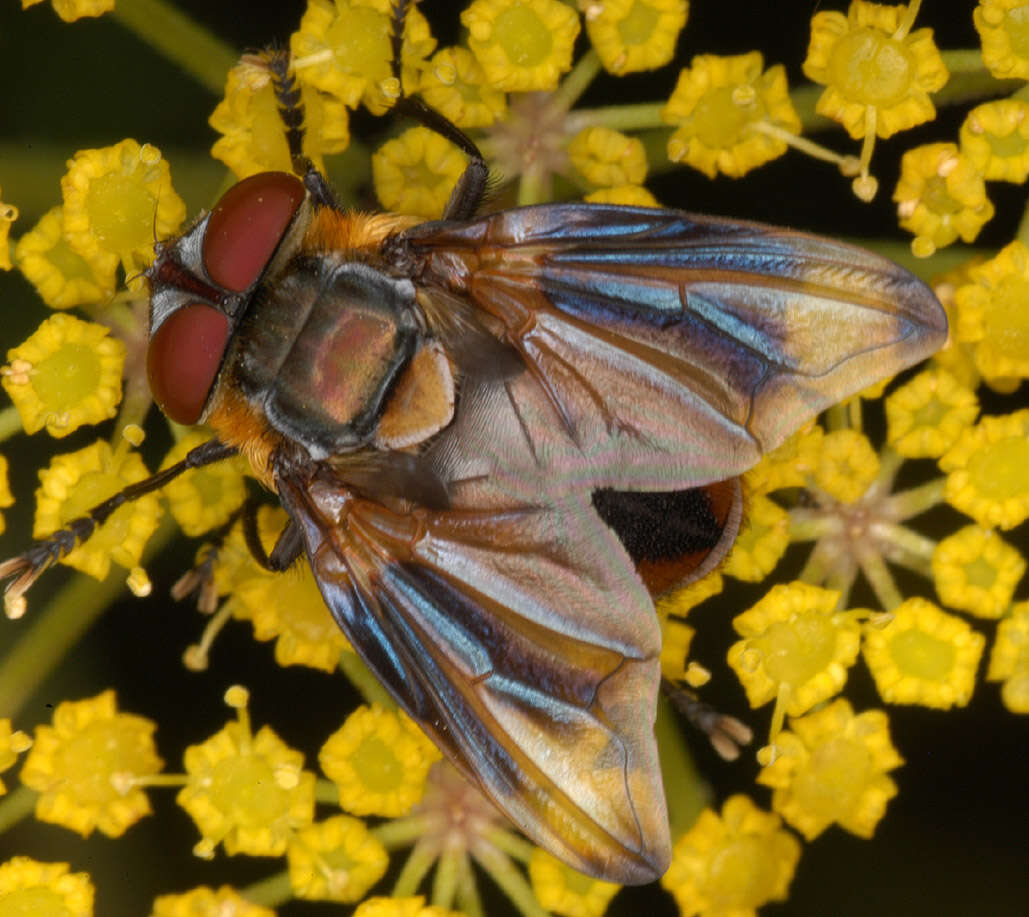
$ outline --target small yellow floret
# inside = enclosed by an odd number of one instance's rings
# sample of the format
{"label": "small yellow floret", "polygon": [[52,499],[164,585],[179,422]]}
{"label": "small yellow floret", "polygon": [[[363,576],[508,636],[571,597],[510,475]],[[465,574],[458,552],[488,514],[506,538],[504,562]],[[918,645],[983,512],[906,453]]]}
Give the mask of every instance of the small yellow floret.
{"label": "small yellow floret", "polygon": [[1029,19],[1026,15],[1024,0],[981,0],[973,12],[973,20],[981,39],[983,61],[992,74],[999,79],[1029,79]]}
{"label": "small yellow floret", "polygon": [[606,70],[616,75],[659,68],[671,61],[674,56],[678,38],[686,22],[689,4],[686,0],[579,0],[584,9],[587,33]]}
{"label": "small yellow floret", "polygon": [[1029,600],[1013,604],[1009,615],[999,623],[987,675],[987,680],[1003,682],[1002,693],[1003,702],[1013,713],[1029,714]]}
{"label": "small yellow floret", "polygon": [[291,838],[287,851],[290,884],[297,898],[350,903],[360,900],[385,874],[390,859],[382,843],[370,833],[362,820],[344,815],[339,815],[300,830]]}
{"label": "small yellow floret", "polygon": [[590,184],[609,187],[629,184],[640,185],[646,177],[647,163],[645,150],[641,140],[606,127],[596,126],[586,128],[573,137],[567,149],[571,163]]}
{"label": "small yellow floret", "polygon": [[0,913],[19,917],[31,915],[56,915],[60,917],[93,917],[94,887],[87,872],[70,873],[68,863],[43,863],[24,856],[15,856],[0,865]]}
{"label": "small yellow floret", "polygon": [[922,372],[888,396],[885,401],[887,424],[887,441],[899,454],[909,458],[927,457],[938,458],[951,447],[960,435],[974,423],[979,411],[978,399],[972,390],[959,382],[951,373],[944,369],[930,369]]}
{"label": "small yellow floret", "polygon": [[448,140],[427,128],[419,126],[407,130],[398,137],[385,143],[372,156],[373,178],[377,195],[384,209],[429,218],[440,217],[454,187],[467,165],[467,159],[464,153]]}
{"label": "small yellow floret", "polygon": [[561,861],[543,849],[536,847],[532,852],[528,865],[529,877],[536,899],[547,912],[564,917],[602,917],[611,899],[620,890],[621,886],[584,875]]}
{"label": "small yellow floret", "polygon": [[265,907],[251,903],[229,886],[223,886],[216,890],[202,886],[181,894],[162,895],[155,899],[150,917],[275,917],[275,912]]}
{"label": "small yellow floret", "polygon": [[18,208],[2,201],[2,189],[0,189],[0,270],[8,271],[13,267],[10,255],[10,249],[9,234],[12,223],[18,218],[19,214]]}
{"label": "small yellow floret", "polygon": [[1015,589],[1026,569],[1026,561],[1017,550],[994,532],[972,524],[940,541],[932,556],[932,572],[937,591],[943,603],[983,618],[1000,618],[1007,610],[1013,597]]}
{"label": "small yellow floret", "polygon": [[471,52],[463,48],[453,47],[439,51],[421,76],[420,91],[427,104],[464,129],[486,127],[503,118],[507,110],[506,95],[489,84],[482,68]]}
{"label": "small yellow floret", "polygon": [[744,525],[724,565],[723,572],[732,577],[748,582],[758,582],[765,578],[776,566],[789,545],[789,514],[762,493],[750,499]]}

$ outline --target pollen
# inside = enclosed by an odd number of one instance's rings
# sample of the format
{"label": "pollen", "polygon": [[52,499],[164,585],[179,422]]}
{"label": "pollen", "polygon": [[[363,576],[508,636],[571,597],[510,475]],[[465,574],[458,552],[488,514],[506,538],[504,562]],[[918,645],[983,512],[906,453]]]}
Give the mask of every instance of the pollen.
{"label": "pollen", "polygon": [[1026,570],[1026,561],[1016,549],[991,530],[971,524],[943,539],[933,552],[932,565],[933,578],[941,601],[950,607],[968,612],[980,618],[999,618],[1009,609],[1016,587]]}
{"label": "pollen", "polygon": [[291,886],[297,898],[348,903],[359,901],[385,874],[389,861],[387,851],[381,842],[373,836],[361,820],[344,814],[301,829],[291,838],[287,850],[288,868]]}
{"label": "pollen", "polygon": [[63,314],[57,314],[46,320],[23,344],[8,351],[8,364],[0,369],[0,382],[13,401],[27,433],[32,434],[44,428],[57,439],[66,436],[82,426],[99,423],[114,416],[121,398],[126,347],[119,339],[110,336],[108,327]]}
{"label": "pollen", "polygon": [[287,746],[269,726],[252,734],[243,691],[225,695],[228,704],[238,710],[238,718],[201,744],[188,747],[183,758],[188,781],[175,800],[193,818],[203,837],[194,850],[201,857],[210,857],[220,842],[229,855],[240,853],[256,856],[282,856],[295,831],[313,823],[315,774],[303,770],[303,754]]}
{"label": "pollen", "polygon": [[[290,42],[296,73],[302,82],[332,96],[351,109],[362,103],[374,114],[382,115],[391,107],[397,96],[397,88],[390,89],[392,8],[390,0],[312,0],[307,5],[298,30],[291,38]],[[427,57],[434,51],[436,44],[424,17],[411,3],[405,17],[401,59],[404,89],[408,93],[415,91]]]}
{"label": "pollen", "polygon": [[1007,415],[986,417],[980,423],[964,432],[955,444],[940,460],[940,467],[948,473],[944,498],[957,509],[967,514],[985,528],[997,527],[1007,530],[1021,524],[1029,515],[1029,408]]}
{"label": "pollen", "polygon": [[63,917],[92,917],[95,891],[89,876],[85,872],[71,873],[67,863],[45,863],[23,856],[16,856],[0,865],[0,912],[13,915],[59,915]]}
{"label": "pollen", "polygon": [[491,85],[478,61],[466,48],[454,47],[439,51],[421,76],[420,91],[427,104],[460,127],[467,129],[487,127],[507,116],[507,103],[505,94]]}
{"label": "pollen", "polygon": [[976,368],[986,378],[1029,378],[1029,310],[1025,307],[1029,299],[1029,247],[1017,240],[1004,247],[993,259],[972,267],[968,272],[970,283],[958,287],[955,293],[957,312],[954,334],[957,341],[971,345]]}
{"label": "pollen", "polygon": [[761,53],[754,51],[738,56],[699,55],[693,59],[691,67],[681,71],[676,88],[661,112],[662,121],[675,127],[666,149],[670,160],[685,162],[712,178],[721,172],[736,179],[756,167],[784,154],[789,148],[782,135],[798,135],[802,125],[790,100],[784,67],[777,65],[765,70]]}
{"label": "pollen", "polygon": [[678,38],[686,22],[689,4],[686,0],[606,0],[587,5],[585,18],[587,33],[606,70],[618,76],[628,73],[656,69],[670,62],[674,56]]}
{"label": "pollen", "polygon": [[[40,471],[40,486],[36,493],[37,506],[33,536],[42,539],[74,519],[85,516],[90,510],[128,485],[150,476],[140,456],[127,448],[112,450],[105,442],[99,441],[77,452],[55,456],[47,469]],[[129,570],[138,566],[144,547],[156,528],[161,514],[161,507],[157,495],[147,494],[118,508],[88,539],[62,558],[62,562],[97,579],[106,578],[112,561]]]}
{"label": "pollen", "polygon": [[417,726],[404,715],[373,706],[362,706],[349,716],[341,728],[326,740],[318,756],[323,771],[338,786],[341,807],[356,815],[375,815],[397,817],[405,814],[422,798],[429,766],[441,756]]}
{"label": "pollen", "polygon": [[887,703],[916,704],[943,709],[967,705],[973,692],[977,668],[986,639],[957,617],[947,614],[925,599],[914,597],[905,601],[892,612],[886,624],[871,620],[865,627],[863,654],[881,696]]}
{"label": "pollen", "polygon": [[920,373],[885,399],[887,441],[899,454],[908,458],[939,458],[956,442],[959,436],[975,422],[979,411],[979,402],[974,392],[960,382],[946,369],[930,369]]}
{"label": "pollen", "polygon": [[597,126],[584,129],[574,136],[568,146],[568,155],[573,166],[591,185],[611,187],[628,184],[642,185],[647,173],[646,155],[642,141],[606,127]]}
{"label": "pollen", "polygon": [[172,235],[186,217],[185,204],[172,187],[169,167],[156,147],[127,139],[111,147],[79,151],[68,164],[68,171],[62,179],[64,230],[69,245],[85,259],[98,258],[102,276],[108,274],[120,260],[126,275],[136,273],[152,261],[154,237],[165,238]]}
{"label": "pollen", "polygon": [[569,6],[556,0],[475,0],[461,14],[461,22],[469,31],[468,45],[482,67],[490,84],[505,92],[549,91],[555,89],[560,75],[570,69],[574,43],[580,29],[579,18]]}
{"label": "pollen", "polygon": [[756,781],[773,788],[772,808],[810,841],[834,823],[860,837],[870,838],[885,812],[886,804],[897,792],[897,784],[886,774],[904,763],[890,740],[886,713],[874,710],[855,715],[849,702],[839,699],[825,708],[790,722],[789,729],[777,736],[777,759],[762,770]]}
{"label": "pollen", "polygon": [[441,215],[452,190],[467,165],[467,158],[454,144],[427,128],[419,126],[407,130],[399,137],[384,143],[372,157],[372,170],[376,193],[385,209],[436,219]]}
{"label": "pollen", "polygon": [[987,680],[1003,682],[1001,696],[1006,707],[1014,713],[1029,714],[1029,600],[1012,605],[1010,612],[999,624],[987,675]]}
{"label": "pollen", "polygon": [[[292,171],[292,163],[273,87],[266,71],[244,62],[229,70],[224,96],[209,118],[209,125],[222,135],[213,145],[211,155],[226,164],[239,179],[264,171]],[[349,115],[344,103],[332,95],[318,92],[301,82],[301,100],[304,106],[304,125],[303,152],[320,171],[324,168],[324,155],[342,152],[349,144]]]}
{"label": "pollen", "polygon": [[759,810],[745,795],[733,795],[723,805],[721,815],[710,809],[705,809],[688,832],[677,841],[673,849],[671,865],[660,883],[675,896],[682,917],[693,917],[704,914],[750,915],[767,902],[785,900],[801,851],[800,844],[790,833],[782,829],[779,816]]}
{"label": "pollen", "polygon": [[986,194],[983,173],[951,143],[936,143],[917,147],[904,154],[901,163],[901,174],[893,194],[901,227],[913,233],[912,251],[918,257],[926,257],[960,237],[965,242],[973,242],[984,224],[992,218],[994,209]]}
{"label": "pollen", "polygon": [[275,912],[265,907],[252,903],[230,887],[224,886],[216,890],[203,886],[180,894],[161,895],[155,899],[150,917],[275,917]]}
{"label": "pollen", "polygon": [[[224,461],[187,471],[171,481],[162,490],[168,501],[169,510],[186,536],[195,537],[224,525],[241,506],[246,496],[244,480],[245,460],[238,455]],[[211,438],[202,432],[198,431],[185,435],[167,454],[161,465],[162,470],[184,459],[187,453]]]}
{"label": "pollen", "polygon": [[533,849],[528,865],[529,877],[536,899],[545,910],[551,913],[568,917],[601,917],[606,911],[609,903],[622,886],[584,875],[539,847]]}
{"label": "pollen", "polygon": [[53,725],[37,727],[32,748],[21,771],[22,783],[41,794],[36,803],[36,817],[42,821],[62,825],[86,837],[96,830],[110,837],[119,837],[134,823],[151,812],[149,801],[141,785],[146,779],[162,770],[162,761],[156,754],[153,737],[156,724],[144,718],[118,711],[114,692],[109,690],[91,699],[59,704],[54,712]]}

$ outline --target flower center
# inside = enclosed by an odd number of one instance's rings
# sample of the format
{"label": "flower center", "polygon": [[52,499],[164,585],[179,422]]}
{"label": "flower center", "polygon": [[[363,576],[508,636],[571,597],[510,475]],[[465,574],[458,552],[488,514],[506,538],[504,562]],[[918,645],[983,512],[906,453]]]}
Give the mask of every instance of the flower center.
{"label": "flower center", "polygon": [[377,737],[369,736],[362,741],[351,762],[362,784],[376,792],[385,793],[394,791],[403,781],[402,765],[390,747]]}
{"label": "flower center", "polygon": [[618,23],[617,30],[623,42],[627,45],[641,45],[650,40],[656,29],[659,19],[659,12],[644,2],[636,2],[626,16]]}
{"label": "flower center", "polygon": [[721,87],[707,92],[695,106],[692,118],[697,136],[704,145],[712,149],[722,149],[732,147],[738,140],[743,130],[749,122],[756,119],[759,108],[753,96],[746,107],[737,104],[734,98],[734,92],[740,87]]}
{"label": "flower center", "polygon": [[91,182],[87,203],[90,225],[94,236],[102,242],[104,247],[113,251],[126,251],[151,244],[157,203],[152,194],[143,188],[134,177],[112,173],[99,177]]}
{"label": "flower center", "polygon": [[102,373],[99,356],[94,348],[84,344],[66,343],[58,351],[37,364],[36,371],[32,378],[32,385],[40,399],[51,412],[58,413],[69,410],[80,402],[87,393],[95,391],[99,386]]}
{"label": "flower center", "polygon": [[768,847],[757,838],[739,837],[728,843],[712,857],[706,890],[716,911],[748,910],[769,899],[775,890],[776,869],[770,859]]}
{"label": "flower center", "polygon": [[361,76],[375,83],[389,75],[388,63],[391,59],[388,31],[388,22],[386,16],[371,7],[352,7],[345,16],[341,16],[326,32],[326,42],[333,50],[337,61],[345,72]]}
{"label": "flower center", "polygon": [[901,632],[890,640],[890,653],[897,666],[904,674],[925,680],[943,682],[950,676],[955,663],[955,648],[951,643],[937,638],[917,629],[910,629]]}
{"label": "flower center", "polygon": [[892,39],[873,29],[860,29],[846,35],[838,42],[832,53],[829,65],[830,83],[836,86],[848,100],[877,107],[889,107],[899,103],[910,90],[913,77],[913,65],[909,52],[903,43]]}
{"label": "flower center", "polygon": [[824,669],[832,662],[835,643],[834,627],[831,619],[824,615],[802,613],[788,622],[777,622],[769,627],[765,635],[754,640],[753,645],[765,656],[765,669],[772,680],[799,686]]}
{"label": "flower center", "polygon": [[512,65],[528,68],[538,65],[547,59],[551,52],[553,42],[551,33],[532,10],[523,4],[518,4],[502,12],[496,19],[492,30],[492,34]]}
{"label": "flower center", "polygon": [[828,818],[834,818],[851,810],[870,776],[871,762],[867,749],[859,743],[841,737],[829,741],[815,749],[807,769],[796,781],[794,791],[801,805]]}
{"label": "flower center", "polygon": [[972,456],[969,461],[968,470],[977,490],[989,499],[1000,500],[1022,496],[1026,491],[1025,469],[1029,466],[1029,440],[1022,437],[1009,437],[990,445]]}
{"label": "flower center", "polygon": [[1007,11],[1005,18],[1005,30],[1008,36],[1012,51],[1015,56],[1024,59],[1029,58],[1029,4],[1012,8]]}

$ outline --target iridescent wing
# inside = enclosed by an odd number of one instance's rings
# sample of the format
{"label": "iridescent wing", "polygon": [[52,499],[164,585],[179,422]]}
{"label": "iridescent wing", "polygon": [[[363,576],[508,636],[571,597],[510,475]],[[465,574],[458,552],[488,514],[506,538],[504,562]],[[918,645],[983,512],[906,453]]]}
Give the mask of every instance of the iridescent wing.
{"label": "iridescent wing", "polygon": [[[929,288],[899,266],[864,250],[822,238],[759,225],[656,209],[572,204],[519,208],[459,224],[422,224],[400,235],[400,242],[428,296],[469,300],[491,331],[518,351],[528,371],[500,388],[475,393],[465,406],[460,459],[448,454],[444,470],[461,479],[476,466],[504,476],[514,491],[534,486],[540,468],[576,487],[664,490],[687,488],[739,475],[819,411],[933,353],[946,339],[946,316]],[[497,427],[511,423],[522,429],[520,446],[513,430],[497,436]]]}
{"label": "iridescent wing", "polygon": [[303,533],[309,560],[328,605],[349,640],[392,694],[443,750],[529,836],[587,872],[628,884],[652,881],[668,867],[669,833],[653,728],[659,680],[659,628],[650,597],[616,536],[582,497],[540,498],[536,504],[496,511],[451,510],[398,513],[359,497],[328,474],[309,486],[286,475],[277,481],[282,502]]}

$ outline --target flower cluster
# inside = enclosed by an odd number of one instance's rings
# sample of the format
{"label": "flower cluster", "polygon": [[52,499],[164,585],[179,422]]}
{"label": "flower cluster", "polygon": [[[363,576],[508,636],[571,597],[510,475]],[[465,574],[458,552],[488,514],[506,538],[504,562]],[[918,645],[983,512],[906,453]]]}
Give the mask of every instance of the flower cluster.
{"label": "flower cluster", "polygon": [[[828,830],[873,838],[918,744],[892,716],[897,705],[920,706],[938,717],[992,690],[1009,714],[1029,714],[1029,604],[1025,589],[1029,511],[1029,218],[996,249],[942,261],[946,245],[973,242],[996,211],[986,183],[1024,184],[1029,178],[1029,29],[1021,0],[979,0],[966,19],[981,49],[940,49],[930,5],[839,0],[810,18],[805,60],[785,61],[726,36],[727,55],[691,44],[688,0],[463,0],[459,7],[425,0],[398,22],[392,0],[310,0],[288,44],[304,125],[301,153],[352,203],[370,199],[410,220],[440,218],[469,158],[451,139],[422,125],[392,132],[371,151],[358,138],[403,95],[421,100],[470,136],[490,165],[489,207],[567,199],[656,207],[659,175],[692,169],[691,180],[742,179],[774,161],[830,163],[851,184],[853,213],[877,195],[876,143],[932,122],[942,106],[962,106],[958,133],[904,149],[894,196],[899,221],[950,319],[949,341],[929,364],[836,406],[767,456],[742,479],[746,522],[720,569],[658,600],[663,678],[680,698],[722,687],[732,673],[767,738],[748,760],[753,787],[712,804],[675,728],[658,727],[674,835],[672,864],[662,881],[682,915],[752,915],[765,903],[785,900],[806,845]],[[186,206],[172,182],[194,195],[188,161],[133,139],[61,154],[67,170],[40,207],[0,173],[0,284],[18,270],[46,318],[6,346],[0,381],[11,403],[0,412],[0,509],[15,503],[6,479],[38,473],[32,537],[75,532],[33,570],[0,564],[14,580],[4,599],[11,618],[26,611],[26,589],[55,561],[88,575],[63,588],[0,663],[0,831],[29,815],[49,829],[120,838],[171,799],[196,827],[195,855],[220,870],[228,857],[262,858],[268,877],[152,891],[151,914],[269,917],[294,898],[354,905],[357,917],[444,917],[487,913],[476,875],[483,871],[521,914],[599,917],[634,899],[615,885],[585,876],[521,838],[401,711],[342,635],[306,562],[274,574],[254,558],[297,536],[284,510],[252,502],[268,475],[241,456],[189,471],[144,494],[136,485],[182,461],[210,432],[166,423],[153,412],[146,378],[147,294],[143,278],[159,241],[185,231]],[[248,691],[236,685],[223,695],[235,716],[214,731],[197,727],[186,708],[176,728],[192,745],[157,753],[166,723],[122,710],[107,682],[55,705],[48,723],[18,710],[125,582],[139,596],[151,590],[145,563],[175,532],[204,542],[175,594],[195,593],[208,622],[183,661],[209,678],[221,671],[214,640],[235,621],[245,621],[283,679],[322,679],[298,703],[345,696],[344,677],[365,699],[302,751],[289,722],[253,726]],[[51,0],[63,21],[109,13],[204,82],[213,66],[225,92],[208,119],[225,184],[261,171],[294,169],[273,80],[261,55],[235,56],[163,0],[152,23],[108,0]],[[0,864],[0,912],[90,915],[104,910],[83,856],[73,864],[15,856]],[[722,659],[698,648],[703,616],[715,605],[736,610]],[[713,746],[730,758],[750,730],[731,717],[704,717]],[[44,468],[32,469],[26,436],[60,442]],[[251,682],[257,703],[285,688]],[[790,86],[788,65],[813,85]],[[862,242],[899,257],[881,238]],[[621,101],[642,85],[646,101]],[[19,207],[36,222],[22,230]]]}

